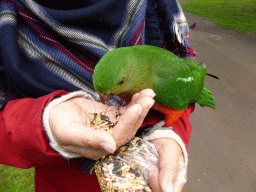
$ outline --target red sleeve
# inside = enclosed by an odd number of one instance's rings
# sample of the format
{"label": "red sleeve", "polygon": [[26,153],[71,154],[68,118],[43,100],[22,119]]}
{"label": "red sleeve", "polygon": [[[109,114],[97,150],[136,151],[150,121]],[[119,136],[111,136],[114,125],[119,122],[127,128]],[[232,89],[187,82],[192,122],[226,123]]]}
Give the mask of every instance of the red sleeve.
{"label": "red sleeve", "polygon": [[194,111],[195,105],[196,104],[192,104],[190,105],[189,105],[187,109],[186,109],[184,113],[180,118],[180,119],[175,122],[172,127],[173,127],[174,132],[178,134],[181,138],[186,146],[187,149],[190,140],[191,130],[192,132],[192,127],[190,123],[190,116],[193,111]]}
{"label": "red sleeve", "polygon": [[48,144],[48,140],[42,124],[42,116],[44,109],[54,98],[59,97],[63,95],[69,93],[61,90],[60,91],[56,91],[50,94],[36,99],[30,98],[19,99],[15,100],[9,101],[5,107],[0,113],[0,163],[22,168],[29,168],[35,165],[45,164],[57,162],[64,160],[58,153],[51,149],[50,145]]}
{"label": "red sleeve", "polygon": [[[190,123],[190,116],[193,111],[194,111],[195,105],[196,104],[190,104],[187,108],[184,113],[172,126],[175,133],[179,135],[186,146],[187,148],[189,143],[192,127]],[[151,109],[144,121],[142,127],[146,126],[147,125],[153,125],[164,119],[164,118],[163,114],[159,112]]]}

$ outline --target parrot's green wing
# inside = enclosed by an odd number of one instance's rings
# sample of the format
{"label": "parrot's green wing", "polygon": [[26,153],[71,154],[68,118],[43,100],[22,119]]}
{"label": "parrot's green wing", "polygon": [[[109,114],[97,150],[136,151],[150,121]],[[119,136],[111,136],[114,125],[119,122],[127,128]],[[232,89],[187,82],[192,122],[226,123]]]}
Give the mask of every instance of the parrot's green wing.
{"label": "parrot's green wing", "polygon": [[197,95],[202,91],[205,79],[206,72],[207,72],[206,68],[201,68],[195,64],[190,62],[186,60],[182,60],[175,58],[175,62],[170,61],[170,62],[163,64],[166,65],[155,69],[155,72],[158,76],[156,85],[153,89],[157,95],[155,100],[157,100],[165,105],[174,109],[179,109],[179,110],[187,108],[188,104],[194,102]]}
{"label": "parrot's green wing", "polygon": [[196,96],[200,93],[203,87],[199,85],[203,83],[197,84],[199,78],[200,79],[201,78],[198,74],[194,72],[189,74],[191,75],[185,74],[179,77],[175,77],[167,78],[159,76],[157,79],[157,83],[153,89],[156,94],[156,95],[155,99],[165,105],[171,108],[181,110],[186,109],[189,103],[191,103],[195,102],[195,100]]}
{"label": "parrot's green wing", "polygon": [[166,106],[175,109],[181,110],[186,109],[189,103],[197,102],[201,105],[205,105],[215,109],[215,102],[213,101],[214,97],[212,95],[210,91],[203,87],[205,80],[207,71],[206,66],[199,66],[191,61],[182,59],[176,55],[167,50],[157,47],[146,45],[133,47],[138,50],[138,53],[146,55],[147,62],[151,64],[153,73],[156,78],[156,83],[153,89],[156,94],[155,100]]}

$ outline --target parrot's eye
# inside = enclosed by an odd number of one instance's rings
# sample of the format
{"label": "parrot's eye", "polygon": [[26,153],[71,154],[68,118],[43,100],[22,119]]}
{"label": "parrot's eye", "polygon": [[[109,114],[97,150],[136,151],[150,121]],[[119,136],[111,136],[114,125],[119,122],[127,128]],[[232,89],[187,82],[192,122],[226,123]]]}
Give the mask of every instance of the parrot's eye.
{"label": "parrot's eye", "polygon": [[120,80],[119,85],[123,84],[125,80],[125,77],[123,77],[121,81]]}

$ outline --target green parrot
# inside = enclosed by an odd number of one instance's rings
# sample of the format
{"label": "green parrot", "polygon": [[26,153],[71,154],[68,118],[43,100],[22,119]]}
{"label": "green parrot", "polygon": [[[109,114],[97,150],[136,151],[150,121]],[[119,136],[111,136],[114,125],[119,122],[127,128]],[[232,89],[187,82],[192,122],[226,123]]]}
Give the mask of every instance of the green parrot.
{"label": "green parrot", "polygon": [[95,68],[93,76],[93,83],[95,90],[99,93],[101,98],[110,99],[109,95],[118,95],[128,103],[131,99],[132,95],[146,88],[151,88],[156,93],[155,100],[156,101],[152,108],[161,112],[165,115],[165,120],[166,126],[171,126],[183,113],[190,103],[194,103],[195,102],[202,106],[207,106],[214,109],[216,108],[216,104],[213,100],[215,99],[211,91],[203,87],[206,78],[207,70],[206,66],[200,66],[191,61],[179,58],[177,55],[165,49],[159,47],[148,45],[135,45],[137,46],[124,47],[115,49],[105,54],[98,63]]}

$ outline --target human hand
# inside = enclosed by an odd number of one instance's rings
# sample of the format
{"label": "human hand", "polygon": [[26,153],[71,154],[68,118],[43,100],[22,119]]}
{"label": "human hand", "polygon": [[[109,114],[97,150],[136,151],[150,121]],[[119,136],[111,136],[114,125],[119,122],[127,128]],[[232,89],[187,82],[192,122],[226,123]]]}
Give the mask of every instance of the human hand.
{"label": "human hand", "polygon": [[154,103],[153,97],[156,95],[151,89],[146,89],[138,93],[134,94],[130,103],[126,106],[120,109],[121,116],[119,122],[111,129],[107,131],[97,130],[90,126],[90,114],[108,111],[107,113],[115,112],[117,108],[84,98],[80,97],[73,98],[61,103],[53,108],[50,113],[49,120],[51,130],[56,141],[60,146],[62,148],[70,152],[95,160],[110,153],[114,153],[116,149],[125,144],[131,139],[132,139],[141,125],[149,110]]}
{"label": "human hand", "polygon": [[184,164],[184,157],[181,148],[177,142],[175,140],[167,138],[161,138],[159,139],[155,139],[151,141],[150,142],[154,144],[159,155],[160,162],[159,163],[159,168],[155,167],[154,168],[150,170],[149,177],[149,182],[151,187],[154,192],[181,192],[185,184],[185,183],[178,185],[174,185],[177,180],[178,175],[180,171],[179,166],[180,168],[180,162]]}

